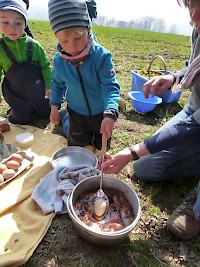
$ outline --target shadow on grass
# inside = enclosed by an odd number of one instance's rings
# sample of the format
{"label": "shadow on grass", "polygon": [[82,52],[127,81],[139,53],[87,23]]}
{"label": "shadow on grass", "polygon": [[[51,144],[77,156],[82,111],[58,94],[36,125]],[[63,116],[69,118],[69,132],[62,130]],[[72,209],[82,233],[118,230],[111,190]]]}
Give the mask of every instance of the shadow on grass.
{"label": "shadow on grass", "polygon": [[133,121],[147,125],[155,126],[159,124],[164,118],[166,121],[168,120],[178,113],[178,112],[182,110],[182,106],[177,102],[173,103],[167,104],[162,104],[156,107],[152,112],[146,113],[140,113],[133,109],[132,107],[132,109],[128,111],[123,113],[126,119],[132,121]]}
{"label": "shadow on grass", "polygon": [[200,177],[184,178],[163,182],[146,182],[137,180],[133,174],[132,181],[135,186],[136,182],[139,192],[143,197],[148,198],[151,203],[155,206],[158,206],[161,211],[166,213],[170,215],[173,211],[189,193],[192,190],[198,185],[199,179]]}

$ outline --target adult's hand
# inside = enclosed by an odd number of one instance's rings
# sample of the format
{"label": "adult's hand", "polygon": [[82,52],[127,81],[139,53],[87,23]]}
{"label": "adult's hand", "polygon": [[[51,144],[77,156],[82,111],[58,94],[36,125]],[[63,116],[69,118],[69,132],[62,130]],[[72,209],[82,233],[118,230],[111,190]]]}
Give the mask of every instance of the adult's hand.
{"label": "adult's hand", "polygon": [[163,92],[167,89],[171,88],[172,84],[173,85],[175,78],[173,75],[169,74],[170,75],[166,75],[156,76],[150,79],[149,81],[144,84],[143,89],[144,97],[147,98],[148,98],[148,93],[150,93],[152,97]]}
{"label": "adult's hand", "polygon": [[[105,154],[104,157],[105,160],[102,166],[103,168],[103,172],[107,174],[117,173],[123,169],[128,163],[131,159],[132,161],[132,155],[129,149],[130,148],[125,148],[113,156],[112,156],[108,153]],[[99,159],[98,166],[97,166],[100,171],[101,169],[101,156]]]}

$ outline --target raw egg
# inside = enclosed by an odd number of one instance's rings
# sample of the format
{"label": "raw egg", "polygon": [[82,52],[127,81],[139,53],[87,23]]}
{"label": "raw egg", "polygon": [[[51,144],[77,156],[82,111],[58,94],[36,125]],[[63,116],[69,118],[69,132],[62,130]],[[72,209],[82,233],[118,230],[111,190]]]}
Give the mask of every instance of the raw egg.
{"label": "raw egg", "polygon": [[5,180],[7,180],[11,178],[15,175],[15,171],[12,169],[6,169],[8,170],[4,170],[2,174],[2,176],[3,176]]}
{"label": "raw egg", "polygon": [[20,165],[21,164],[23,160],[23,157],[19,154],[15,153],[11,155],[10,159],[13,160],[17,161]]}
{"label": "raw egg", "polygon": [[10,161],[6,162],[6,165],[8,169],[17,170],[18,170],[18,169],[20,166],[19,162],[18,162],[15,160],[8,160]]}
{"label": "raw egg", "polygon": [[1,165],[0,163],[0,175],[4,170],[8,169],[6,165],[2,163]]}

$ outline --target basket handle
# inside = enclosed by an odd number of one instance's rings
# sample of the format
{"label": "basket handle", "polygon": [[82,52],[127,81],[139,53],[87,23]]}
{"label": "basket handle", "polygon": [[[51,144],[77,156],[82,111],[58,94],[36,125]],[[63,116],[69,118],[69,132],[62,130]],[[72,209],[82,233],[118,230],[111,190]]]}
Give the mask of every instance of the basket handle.
{"label": "basket handle", "polygon": [[[163,62],[164,68],[164,73],[166,76],[166,64],[163,58],[164,57],[159,56],[161,55],[157,55],[155,56],[151,59],[148,69],[147,67],[147,72],[150,77],[151,67],[151,66],[153,62],[156,58],[158,58]],[[153,71],[159,73],[161,72],[158,71]]]}

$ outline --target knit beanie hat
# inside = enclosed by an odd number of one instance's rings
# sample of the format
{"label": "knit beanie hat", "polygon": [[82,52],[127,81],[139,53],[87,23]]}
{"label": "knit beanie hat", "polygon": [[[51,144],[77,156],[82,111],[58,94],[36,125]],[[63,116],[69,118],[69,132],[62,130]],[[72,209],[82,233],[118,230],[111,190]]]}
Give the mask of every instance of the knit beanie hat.
{"label": "knit beanie hat", "polygon": [[0,0],[0,10],[13,10],[20,13],[24,17],[25,21],[25,25],[27,25],[27,19],[26,4],[21,0]]}
{"label": "knit beanie hat", "polygon": [[23,0],[23,1],[26,5],[26,10],[28,10],[29,6],[30,5],[29,0]]}
{"label": "knit beanie hat", "polygon": [[88,12],[87,6],[84,0],[50,0],[48,3],[49,20],[52,28],[52,31],[55,33],[63,29],[71,27],[85,27],[89,28],[91,25],[91,21]]}

